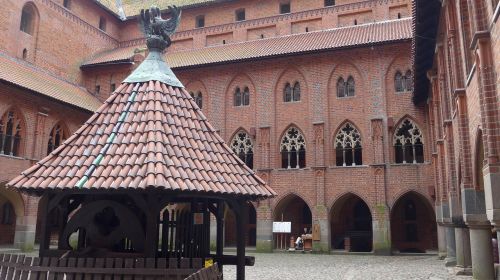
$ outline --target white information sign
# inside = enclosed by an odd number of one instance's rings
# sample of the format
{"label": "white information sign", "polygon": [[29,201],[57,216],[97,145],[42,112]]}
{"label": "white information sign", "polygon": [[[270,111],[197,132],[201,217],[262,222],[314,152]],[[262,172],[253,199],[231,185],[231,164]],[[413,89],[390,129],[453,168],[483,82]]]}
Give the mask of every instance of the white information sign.
{"label": "white information sign", "polygon": [[273,233],[291,233],[291,222],[273,222]]}

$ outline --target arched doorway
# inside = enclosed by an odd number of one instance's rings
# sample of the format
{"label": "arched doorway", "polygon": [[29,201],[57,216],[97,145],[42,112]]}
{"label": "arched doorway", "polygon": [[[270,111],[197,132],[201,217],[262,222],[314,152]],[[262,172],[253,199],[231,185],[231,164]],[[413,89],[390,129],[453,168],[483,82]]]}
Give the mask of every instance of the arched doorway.
{"label": "arched doorway", "polygon": [[[306,202],[301,198],[294,194],[290,194],[281,200],[275,208],[274,211],[274,221],[279,222],[291,222],[291,232],[286,238],[284,244],[289,246],[288,238],[293,237],[294,239],[298,236],[304,234],[305,232],[310,233],[312,225],[312,214],[310,209]],[[274,248],[279,249],[284,249],[289,247],[287,246],[282,246],[275,238]]]}
{"label": "arched doorway", "polygon": [[333,206],[330,213],[331,231],[331,243],[332,249],[343,250],[354,252],[372,252],[372,235],[372,217],[371,212],[367,204],[359,197],[353,194],[346,194],[337,200]]}
{"label": "arched doorway", "polygon": [[409,192],[397,200],[391,210],[391,234],[393,250],[401,252],[424,253],[430,249],[435,249],[437,246],[437,232],[435,214],[431,205],[423,196],[415,192]]}
{"label": "arched doorway", "polygon": [[[226,207],[224,233],[224,247],[236,247],[237,237],[236,223],[235,216],[233,212],[229,207]],[[256,245],[256,211],[254,205],[248,202],[247,207],[247,215],[248,213],[246,236],[246,246],[255,247]]]}
{"label": "arched doorway", "polygon": [[6,190],[4,186],[0,184],[0,245],[13,245],[14,243],[16,228],[18,218],[24,216],[24,205],[23,201],[21,197],[18,193],[12,191]]}

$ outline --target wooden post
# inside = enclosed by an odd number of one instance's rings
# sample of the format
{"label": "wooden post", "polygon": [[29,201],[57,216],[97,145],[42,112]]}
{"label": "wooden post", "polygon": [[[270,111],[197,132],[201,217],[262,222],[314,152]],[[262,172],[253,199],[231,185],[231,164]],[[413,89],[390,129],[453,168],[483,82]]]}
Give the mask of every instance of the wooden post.
{"label": "wooden post", "polygon": [[146,257],[152,258],[156,257],[158,245],[158,224],[157,222],[159,213],[158,208],[158,204],[155,198],[154,194],[149,193],[147,196],[147,200],[149,207],[148,209],[145,209],[146,217],[146,239],[144,253]]}
{"label": "wooden post", "polygon": [[[224,238],[223,233],[224,235],[224,213],[225,203],[222,201],[218,201],[217,204],[217,212],[216,219],[217,223],[216,234],[216,255],[218,259],[222,259],[223,254]],[[220,261],[219,265],[221,272],[223,264]]]}
{"label": "wooden post", "polygon": [[236,218],[237,230],[237,280],[245,280],[245,255],[246,237],[246,233],[245,229],[246,229],[247,218],[246,211],[247,213],[247,208],[244,201],[240,200],[235,201],[233,209],[235,213]]}
{"label": "wooden post", "polygon": [[50,192],[45,192],[42,197],[40,201],[41,205],[40,210],[38,215],[41,215],[41,222],[40,226],[41,230],[40,242],[39,257],[43,257],[46,252],[49,248],[50,242],[50,225],[48,221],[49,208],[50,200],[51,197]]}

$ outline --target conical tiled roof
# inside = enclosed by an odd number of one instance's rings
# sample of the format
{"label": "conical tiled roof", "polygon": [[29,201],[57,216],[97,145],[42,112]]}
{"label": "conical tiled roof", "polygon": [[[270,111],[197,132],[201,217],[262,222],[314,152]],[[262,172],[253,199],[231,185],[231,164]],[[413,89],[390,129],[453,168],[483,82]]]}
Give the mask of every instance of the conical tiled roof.
{"label": "conical tiled roof", "polygon": [[139,68],[131,74],[80,129],[49,155],[11,181],[7,185],[26,191],[53,189],[100,189],[104,190],[121,189],[146,189],[150,188],[188,192],[197,192],[217,194],[240,195],[256,198],[263,198],[274,196],[275,192],[238,158],[215,131],[189,94],[161,58],[161,54],[153,50]]}

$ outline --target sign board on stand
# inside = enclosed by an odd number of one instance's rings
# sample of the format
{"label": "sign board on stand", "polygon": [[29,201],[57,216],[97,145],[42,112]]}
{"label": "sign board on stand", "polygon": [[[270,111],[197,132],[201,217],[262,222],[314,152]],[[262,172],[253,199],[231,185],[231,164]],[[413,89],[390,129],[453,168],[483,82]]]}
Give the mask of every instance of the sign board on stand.
{"label": "sign board on stand", "polygon": [[273,233],[291,233],[291,222],[273,222]]}

